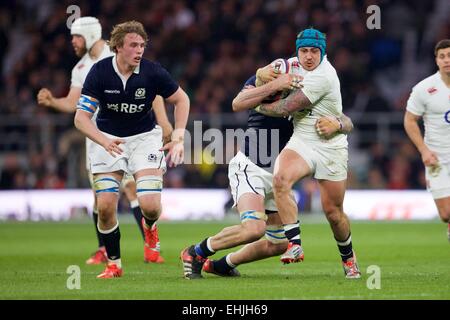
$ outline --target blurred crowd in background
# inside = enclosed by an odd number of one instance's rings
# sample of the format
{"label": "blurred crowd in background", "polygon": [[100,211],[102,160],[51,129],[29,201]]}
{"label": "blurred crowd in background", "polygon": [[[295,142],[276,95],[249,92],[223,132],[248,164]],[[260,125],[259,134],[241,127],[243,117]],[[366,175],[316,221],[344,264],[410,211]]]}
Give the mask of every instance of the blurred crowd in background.
{"label": "blurred crowd in background", "polygon": [[[202,119],[207,126],[219,128],[246,127],[246,114],[231,114],[231,102],[246,81],[256,70],[277,58],[294,56],[296,34],[311,25],[327,34],[327,53],[340,78],[344,112],[353,118],[355,129],[350,135],[350,159],[349,188],[390,189],[425,189],[421,158],[402,130],[402,117],[411,88],[420,80],[436,71],[433,49],[438,40],[450,37],[450,8],[447,0],[416,1],[294,0],[232,0],[118,1],[49,1],[11,0],[0,4],[0,176],[0,189],[72,188],[88,186],[84,165],[84,139],[73,127],[73,114],[61,114],[36,104],[36,94],[41,87],[50,88],[56,97],[65,96],[69,90],[71,70],[78,60],[73,51],[66,22],[70,14],[66,12],[68,6],[75,4],[81,8],[81,15],[98,17],[103,27],[103,37],[107,40],[113,25],[128,20],[137,20],[143,23],[151,39],[144,57],[160,62],[187,92],[191,100],[191,120]],[[227,165],[186,165],[167,171],[164,187],[227,188]],[[381,29],[370,30],[366,24],[368,18],[367,7],[374,4],[381,8]],[[315,192],[315,183],[306,179],[299,187],[305,193]]]}

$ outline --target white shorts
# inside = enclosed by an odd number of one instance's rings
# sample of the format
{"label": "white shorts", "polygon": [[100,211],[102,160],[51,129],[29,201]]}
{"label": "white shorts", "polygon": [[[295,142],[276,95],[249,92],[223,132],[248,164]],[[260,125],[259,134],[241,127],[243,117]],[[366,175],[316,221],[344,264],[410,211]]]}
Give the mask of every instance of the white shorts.
{"label": "white shorts", "polygon": [[86,168],[89,173],[90,173],[90,168],[89,153],[89,149],[90,149],[92,144],[95,144],[95,142],[94,142],[88,138],[86,138],[85,141],[86,150],[85,154],[86,160],[85,159],[86,164]]}
{"label": "white shorts", "polygon": [[248,193],[258,194],[264,197],[265,210],[278,211],[275,201],[273,192],[272,183],[273,175],[269,172],[259,167],[248,159],[243,153],[239,151],[234,158],[231,159],[228,169],[228,177],[230,182],[230,186],[235,206],[243,194]]}
{"label": "white shorts", "polygon": [[125,140],[125,143],[120,145],[123,151],[121,155],[112,156],[101,146],[96,143],[91,144],[88,152],[91,172],[94,174],[101,173],[107,173],[121,170],[126,173],[134,175],[137,172],[144,169],[162,169],[165,173],[166,167],[164,152],[159,150],[162,146],[162,131],[160,127],[156,126],[152,131],[128,137],[117,137],[103,132],[108,138],[117,138]]}
{"label": "white shorts", "polygon": [[348,157],[348,147],[337,149],[325,148],[318,145],[310,145],[302,141],[300,137],[292,136],[285,148],[292,150],[299,154],[307,163],[311,170],[312,174],[315,179],[321,179],[331,181],[342,181],[347,179]]}
{"label": "white shorts", "polygon": [[443,198],[450,197],[450,162],[445,164],[441,164],[438,168],[433,170],[431,167],[425,167],[425,173],[427,186],[427,190],[431,192],[433,199],[438,199]]}

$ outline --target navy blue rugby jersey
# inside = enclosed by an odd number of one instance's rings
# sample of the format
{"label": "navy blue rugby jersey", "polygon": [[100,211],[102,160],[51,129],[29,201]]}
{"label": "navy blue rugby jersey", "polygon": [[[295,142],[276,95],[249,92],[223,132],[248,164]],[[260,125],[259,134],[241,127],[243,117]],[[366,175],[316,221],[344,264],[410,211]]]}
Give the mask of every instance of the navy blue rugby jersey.
{"label": "navy blue rugby jersey", "polygon": [[[293,133],[293,123],[287,118],[281,118],[267,116],[258,112],[253,109],[249,110],[246,134],[243,142],[241,145],[241,151],[254,163],[263,168],[272,168],[276,158],[289,140]],[[244,87],[250,85],[255,87],[256,76],[254,75],[246,81]],[[278,141],[272,141],[272,137],[274,138],[278,137]],[[273,146],[276,150],[271,150]]]}
{"label": "navy blue rugby jersey", "polygon": [[179,86],[172,78],[168,72],[159,64],[142,58],[139,66],[126,81],[125,87],[120,76],[113,65],[114,56],[102,60],[94,64],[87,76],[82,89],[82,99],[88,96],[97,99],[99,111],[97,115],[96,122],[99,130],[119,137],[125,137],[151,131],[155,127],[156,121],[155,115],[152,111],[152,103],[156,95],[166,98],[175,93]]}

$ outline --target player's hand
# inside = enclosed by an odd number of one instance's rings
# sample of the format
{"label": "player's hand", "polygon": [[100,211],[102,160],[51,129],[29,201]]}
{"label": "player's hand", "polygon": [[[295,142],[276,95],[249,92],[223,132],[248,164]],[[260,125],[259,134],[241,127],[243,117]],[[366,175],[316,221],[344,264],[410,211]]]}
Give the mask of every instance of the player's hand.
{"label": "player's hand", "polygon": [[278,70],[274,68],[273,67],[272,65],[268,65],[266,66],[258,69],[256,73],[256,74],[257,79],[256,84],[258,86],[271,81],[277,78],[280,74]]}
{"label": "player's hand", "polygon": [[431,166],[431,167],[440,165],[439,164],[439,161],[437,155],[427,147],[423,147],[425,148],[421,151],[421,154],[422,160],[425,166]]}
{"label": "player's hand", "polygon": [[316,130],[319,136],[323,138],[330,138],[341,129],[341,125],[338,119],[334,117],[330,116],[324,116],[317,120],[316,125],[315,123]]}
{"label": "player's hand", "polygon": [[183,140],[178,140],[180,141],[172,141],[164,145],[160,150],[161,151],[168,151],[165,159],[169,166],[170,167],[175,167],[180,164],[184,161],[184,147]]}
{"label": "player's hand", "polygon": [[126,142],[124,140],[115,138],[117,139],[107,139],[107,140],[103,145],[104,149],[111,155],[114,157],[116,157],[116,155],[121,155],[123,151],[120,147],[119,145]]}
{"label": "player's hand", "polygon": [[289,90],[293,90],[298,89],[302,87],[301,81],[303,80],[303,77],[298,75],[288,74],[282,74],[272,82],[277,86],[277,91]]}
{"label": "player's hand", "polygon": [[37,99],[38,104],[47,107],[51,107],[52,103],[52,102],[54,98],[51,92],[46,88],[43,88],[38,92]]}

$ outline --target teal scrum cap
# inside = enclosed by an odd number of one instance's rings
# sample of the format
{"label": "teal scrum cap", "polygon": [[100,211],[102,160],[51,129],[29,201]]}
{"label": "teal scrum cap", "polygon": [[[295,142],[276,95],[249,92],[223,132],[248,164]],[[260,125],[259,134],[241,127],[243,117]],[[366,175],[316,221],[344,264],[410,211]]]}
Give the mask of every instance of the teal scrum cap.
{"label": "teal scrum cap", "polygon": [[315,47],[320,49],[321,53],[321,62],[325,54],[326,48],[326,35],[319,31],[313,28],[309,28],[302,31],[297,35],[296,44],[296,53],[298,53],[298,49],[302,47]]}

